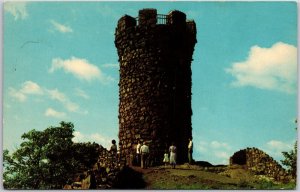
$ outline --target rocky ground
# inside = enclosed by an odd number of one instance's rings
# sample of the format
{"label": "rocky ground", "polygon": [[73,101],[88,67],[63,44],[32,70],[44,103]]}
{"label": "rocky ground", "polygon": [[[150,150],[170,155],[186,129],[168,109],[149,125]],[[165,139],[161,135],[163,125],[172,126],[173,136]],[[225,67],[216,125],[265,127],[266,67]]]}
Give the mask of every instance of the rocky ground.
{"label": "rocky ground", "polygon": [[[120,181],[116,188],[139,189],[295,189],[296,185],[295,182],[283,183],[278,183],[267,177],[254,175],[242,167],[237,166],[228,168],[227,166],[217,167],[199,167],[201,166],[183,164],[185,165],[178,165],[175,170],[170,167],[161,166],[148,168],[149,169],[142,169],[139,167],[133,167],[127,168],[129,175],[125,174],[125,170],[123,177],[124,181]],[[135,174],[135,177],[131,177],[132,174]]]}
{"label": "rocky ground", "polygon": [[257,175],[250,171],[245,166],[235,165],[228,166],[222,165],[215,166],[207,162],[203,161],[199,161],[192,165],[187,164],[177,165],[175,169],[172,169],[170,165],[166,166],[156,166],[143,169],[137,166],[125,166],[124,162],[120,161],[114,161],[109,155],[105,154],[100,159],[93,169],[78,175],[71,183],[64,186],[64,189],[196,189],[200,190],[207,189],[221,189],[225,190],[236,189],[296,189],[296,182],[293,180],[282,182],[278,182],[273,178],[268,177],[265,175]]}

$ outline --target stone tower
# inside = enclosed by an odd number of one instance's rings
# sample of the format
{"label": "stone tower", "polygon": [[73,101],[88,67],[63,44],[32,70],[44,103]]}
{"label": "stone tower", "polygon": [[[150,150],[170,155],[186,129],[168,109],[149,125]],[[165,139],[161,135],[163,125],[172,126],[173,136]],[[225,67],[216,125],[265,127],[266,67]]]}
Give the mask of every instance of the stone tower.
{"label": "stone tower", "polygon": [[119,136],[121,155],[125,156],[128,162],[130,158],[135,152],[135,147],[138,140],[142,142],[145,141],[148,143],[153,162],[157,163],[162,161],[163,154],[168,148],[173,141],[177,147],[177,163],[187,162],[187,152],[188,138],[192,136],[192,131],[191,118],[192,114],[191,101],[191,94],[192,76],[191,67],[192,57],[196,41],[196,25],[194,21],[187,21],[185,14],[179,11],[172,11],[167,15],[157,14],[156,9],[144,9],[139,11],[139,16],[136,18],[126,15],[119,19],[115,34],[115,43],[118,53],[120,65],[119,99]]}

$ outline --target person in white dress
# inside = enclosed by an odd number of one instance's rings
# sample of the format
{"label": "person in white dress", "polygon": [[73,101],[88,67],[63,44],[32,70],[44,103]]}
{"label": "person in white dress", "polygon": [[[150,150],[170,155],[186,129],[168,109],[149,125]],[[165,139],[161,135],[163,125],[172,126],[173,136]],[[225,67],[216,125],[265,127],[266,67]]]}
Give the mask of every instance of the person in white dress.
{"label": "person in white dress", "polygon": [[164,154],[164,157],[163,161],[165,164],[165,168],[169,162],[169,155],[167,151],[167,149]]}
{"label": "person in white dress", "polygon": [[175,168],[176,164],[176,151],[177,151],[176,147],[172,141],[172,144],[169,149],[170,155],[170,163],[173,169]]}
{"label": "person in white dress", "polygon": [[193,143],[192,138],[189,138],[188,151],[188,156],[189,164],[192,164],[193,160],[192,156],[193,150]]}

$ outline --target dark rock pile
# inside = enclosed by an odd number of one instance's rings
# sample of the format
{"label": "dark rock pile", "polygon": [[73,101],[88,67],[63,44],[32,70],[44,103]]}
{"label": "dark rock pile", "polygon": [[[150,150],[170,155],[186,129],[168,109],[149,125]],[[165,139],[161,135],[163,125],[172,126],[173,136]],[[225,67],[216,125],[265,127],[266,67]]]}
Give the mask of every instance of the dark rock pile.
{"label": "dark rock pile", "polygon": [[119,179],[119,175],[125,167],[125,160],[121,158],[120,154],[111,152],[104,148],[100,146],[99,151],[99,156],[98,161],[93,167],[93,168],[82,173],[77,174],[74,179],[67,182],[67,185],[64,186],[64,189],[110,189],[116,187],[116,182],[117,184]]}
{"label": "dark rock pile", "polygon": [[282,166],[271,157],[267,154],[261,150],[256,148],[247,148],[234,153],[234,154],[230,159],[230,166],[237,165],[243,165],[246,169],[250,170],[257,175],[264,175],[273,178],[277,181],[287,181],[291,180],[291,177]]}

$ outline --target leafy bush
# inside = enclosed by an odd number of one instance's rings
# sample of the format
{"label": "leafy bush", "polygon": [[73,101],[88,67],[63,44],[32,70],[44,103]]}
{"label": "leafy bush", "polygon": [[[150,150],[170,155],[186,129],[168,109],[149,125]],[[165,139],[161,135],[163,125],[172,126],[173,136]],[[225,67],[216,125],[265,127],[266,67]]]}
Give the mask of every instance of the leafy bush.
{"label": "leafy bush", "polygon": [[73,143],[72,138],[73,138],[74,126],[72,123],[61,122],[59,127],[50,127],[42,131],[32,130],[22,135],[23,142],[21,143],[19,148],[10,155],[9,150],[4,150],[3,155],[3,161],[4,171],[3,175],[4,181],[4,188],[9,189],[62,189],[62,187],[74,174],[83,169],[89,169],[97,160],[98,155],[97,150],[98,144],[94,143]]}

